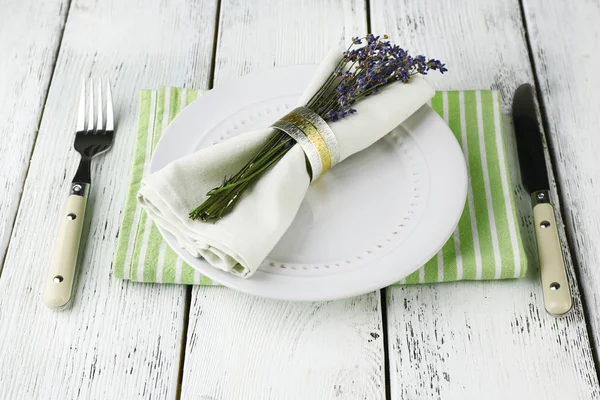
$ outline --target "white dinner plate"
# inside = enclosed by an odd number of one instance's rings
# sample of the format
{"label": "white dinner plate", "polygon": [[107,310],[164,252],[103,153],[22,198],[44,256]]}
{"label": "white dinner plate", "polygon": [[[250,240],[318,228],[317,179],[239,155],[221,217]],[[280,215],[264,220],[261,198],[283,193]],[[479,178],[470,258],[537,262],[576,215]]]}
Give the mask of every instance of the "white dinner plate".
{"label": "white dinner plate", "polygon": [[[446,123],[428,106],[424,106],[403,124],[371,147],[349,158],[329,171],[311,185],[295,219],[289,229],[256,273],[248,279],[243,279],[212,267],[205,260],[195,258],[179,247],[174,237],[165,231],[160,232],[173,250],[194,268],[215,281],[236,290],[268,298],[309,301],[339,299],[362,294],[390,285],[418,269],[438,252],[456,228],[465,203],[468,179],[464,157],[460,147]],[[151,173],[182,157],[236,135],[269,125],[293,107],[317,67],[305,65],[271,69],[249,75],[228,84],[220,86],[200,97],[182,111],[165,131],[154,152],[150,167]]]}

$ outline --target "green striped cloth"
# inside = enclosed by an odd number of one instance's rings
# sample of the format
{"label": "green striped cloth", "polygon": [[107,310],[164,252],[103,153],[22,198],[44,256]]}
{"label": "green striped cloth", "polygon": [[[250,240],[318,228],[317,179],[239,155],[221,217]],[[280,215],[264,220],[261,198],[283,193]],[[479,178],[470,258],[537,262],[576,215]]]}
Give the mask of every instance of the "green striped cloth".
{"label": "green striped cloth", "polygon": [[[467,201],[457,229],[439,253],[420,269],[399,282],[408,284],[468,280],[504,279],[522,277],[526,271],[527,261],[522,244],[504,149],[498,93],[491,91],[437,92],[431,103],[432,108],[446,121],[461,145],[468,163],[470,178]],[[183,262],[161,237],[156,227],[137,203],[136,196],[142,177],[147,174],[152,153],[162,133],[173,118],[200,94],[198,90],[167,87],[157,90],[144,90],[141,94],[138,126],[131,180],[119,235],[113,270],[116,277],[141,282],[147,282],[213,285],[213,281]]]}

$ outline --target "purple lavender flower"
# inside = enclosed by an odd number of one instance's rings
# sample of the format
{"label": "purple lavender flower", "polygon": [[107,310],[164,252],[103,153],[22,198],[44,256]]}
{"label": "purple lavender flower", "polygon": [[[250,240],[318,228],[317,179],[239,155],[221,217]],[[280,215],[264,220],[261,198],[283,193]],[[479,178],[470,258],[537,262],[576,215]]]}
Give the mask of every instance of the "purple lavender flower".
{"label": "purple lavender flower", "polygon": [[353,104],[363,97],[377,94],[384,87],[394,82],[408,83],[412,76],[419,74],[425,75],[430,71],[448,72],[444,64],[436,59],[428,59],[422,55],[411,57],[406,50],[397,45],[389,43],[387,35],[382,35],[383,39],[370,33],[363,37],[352,37],[352,44],[343,54],[342,59],[323,88],[311,99],[307,105],[328,121],[336,121],[349,115],[356,113],[356,109],[352,108]]}

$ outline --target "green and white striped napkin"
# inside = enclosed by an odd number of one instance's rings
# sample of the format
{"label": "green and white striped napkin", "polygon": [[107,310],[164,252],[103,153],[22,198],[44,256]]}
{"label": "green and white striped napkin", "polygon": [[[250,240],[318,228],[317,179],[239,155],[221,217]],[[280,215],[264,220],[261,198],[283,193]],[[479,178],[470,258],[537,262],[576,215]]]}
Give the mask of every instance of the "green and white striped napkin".
{"label": "green and white striped napkin", "polygon": [[[457,229],[439,253],[423,267],[399,282],[409,284],[469,280],[504,279],[521,277],[526,273],[527,260],[522,244],[504,149],[498,93],[491,91],[437,92],[431,103],[432,108],[445,119],[461,145],[468,163],[470,178],[467,202]],[[174,117],[200,94],[198,90],[167,87],[157,90],[144,90],[141,94],[138,129],[134,154],[133,169],[119,236],[113,270],[116,277],[141,282],[147,282],[213,285],[213,281],[199,273],[179,258],[161,237],[156,227],[137,203],[136,196],[142,177],[147,173],[152,153],[165,128]]]}

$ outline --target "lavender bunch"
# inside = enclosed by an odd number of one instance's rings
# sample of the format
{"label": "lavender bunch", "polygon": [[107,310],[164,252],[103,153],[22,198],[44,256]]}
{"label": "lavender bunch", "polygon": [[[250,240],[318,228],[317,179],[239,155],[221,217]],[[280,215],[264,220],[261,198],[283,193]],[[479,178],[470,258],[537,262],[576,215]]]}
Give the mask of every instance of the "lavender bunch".
{"label": "lavender bunch", "polygon": [[[439,70],[442,74],[448,70],[439,60],[431,59],[427,60],[425,56],[412,57],[403,49],[387,41],[387,35],[383,36],[383,40],[378,36],[370,34],[363,38],[356,37],[352,39],[352,45],[343,54],[342,58],[331,76],[314,96],[309,100],[307,107],[312,109],[327,121],[336,121],[356,112],[352,105],[361,98],[378,93],[380,89],[396,81],[408,83],[411,77],[417,74],[425,75],[431,70]],[[364,43],[362,47],[354,48]]]}
{"label": "lavender bunch", "polygon": [[[388,42],[388,35],[378,36],[369,34],[362,38],[354,37],[351,46],[344,52],[340,61],[327,80],[305,105],[327,121],[337,121],[355,113],[354,104],[362,98],[376,94],[384,87],[395,82],[408,83],[413,75],[425,75],[430,71],[446,72],[445,64],[435,59],[428,59],[422,55],[413,57],[405,50]],[[246,189],[259,179],[270,167],[276,163],[297,143],[285,133],[277,131],[259,153],[236,174],[224,180],[220,186],[208,192],[208,198],[188,215],[191,219],[216,222],[232,210]]]}

